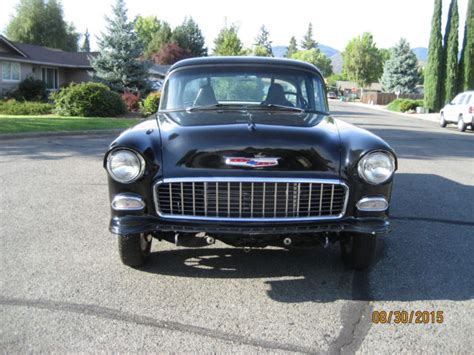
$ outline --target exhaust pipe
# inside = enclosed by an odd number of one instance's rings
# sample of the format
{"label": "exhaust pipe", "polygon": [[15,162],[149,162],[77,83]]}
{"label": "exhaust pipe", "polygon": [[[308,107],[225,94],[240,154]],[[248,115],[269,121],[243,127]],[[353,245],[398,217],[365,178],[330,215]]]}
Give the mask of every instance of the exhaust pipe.
{"label": "exhaust pipe", "polygon": [[283,244],[286,246],[290,246],[292,243],[292,239],[288,237],[283,239]]}

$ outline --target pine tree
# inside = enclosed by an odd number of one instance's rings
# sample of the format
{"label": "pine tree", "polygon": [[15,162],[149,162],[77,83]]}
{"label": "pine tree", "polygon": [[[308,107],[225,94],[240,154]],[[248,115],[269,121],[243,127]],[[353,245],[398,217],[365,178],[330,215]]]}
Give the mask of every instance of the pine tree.
{"label": "pine tree", "polygon": [[194,57],[201,56],[207,56],[207,49],[205,46],[205,40],[203,35],[197,23],[190,17],[185,19],[181,25],[175,28],[172,34],[171,39],[172,42],[176,42],[178,46],[189,52],[190,56]]}
{"label": "pine tree", "polygon": [[111,18],[106,17],[107,26],[107,30],[98,41],[99,53],[96,57],[91,60],[95,73],[96,78],[105,83],[113,89],[120,92],[127,90],[136,91],[136,90],[143,91],[148,88],[147,71],[147,64],[138,60],[141,53],[142,48],[135,32],[133,23],[128,21],[127,15],[127,11],[124,0],[117,0],[113,9]]}
{"label": "pine tree", "polygon": [[308,29],[306,34],[303,38],[303,40],[301,43],[301,47],[305,50],[309,50],[317,47],[318,43],[313,39],[313,36],[312,23],[309,23]]}
{"label": "pine tree", "polygon": [[385,62],[383,74],[381,78],[381,83],[385,91],[393,93],[399,91],[402,93],[410,93],[414,92],[417,83],[419,79],[419,75],[417,63],[417,57],[411,49],[409,44],[403,37],[391,51],[390,58]]}
{"label": "pine tree", "polygon": [[458,44],[459,18],[457,0],[452,0],[449,9],[444,41],[444,55],[446,66],[444,72],[445,74],[443,99],[442,103],[443,105],[451,101],[456,95],[458,91]]}
{"label": "pine tree", "polygon": [[432,27],[430,36],[430,40],[428,52],[428,60],[424,74],[425,106],[431,111],[438,112],[441,107],[442,85],[442,72],[443,64],[442,66],[443,51],[441,29],[442,1],[440,0],[434,0],[434,11],[432,19]]}
{"label": "pine tree", "polygon": [[459,63],[459,69],[458,88],[459,92],[474,89],[474,0],[469,0],[464,31],[464,35],[462,48],[461,55]]}
{"label": "pine tree", "polygon": [[290,58],[292,55],[298,51],[296,38],[293,35],[290,40],[289,46],[287,48],[287,52],[286,57]]}
{"label": "pine tree", "polygon": [[269,32],[266,28],[265,25],[262,25],[259,33],[255,40],[255,47],[254,54],[260,56],[273,57],[272,46],[272,41],[269,40]]}
{"label": "pine tree", "polygon": [[86,31],[84,35],[84,41],[81,47],[81,51],[84,52],[90,52],[90,35],[88,31],[88,29],[86,29]]}

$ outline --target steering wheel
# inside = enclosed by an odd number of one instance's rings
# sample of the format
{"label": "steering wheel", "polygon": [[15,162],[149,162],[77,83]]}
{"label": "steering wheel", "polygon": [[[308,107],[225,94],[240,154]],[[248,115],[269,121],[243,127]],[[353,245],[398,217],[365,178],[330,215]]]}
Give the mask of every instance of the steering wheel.
{"label": "steering wheel", "polygon": [[287,95],[291,95],[295,96],[296,100],[295,99],[296,105],[294,106],[299,107],[304,109],[308,108],[308,104],[307,102],[301,94],[296,92],[284,91],[285,96]]}

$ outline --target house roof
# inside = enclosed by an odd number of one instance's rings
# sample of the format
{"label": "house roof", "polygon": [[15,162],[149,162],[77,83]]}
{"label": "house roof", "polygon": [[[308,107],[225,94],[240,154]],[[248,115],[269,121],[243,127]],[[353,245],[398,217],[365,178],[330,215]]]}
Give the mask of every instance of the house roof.
{"label": "house roof", "polygon": [[152,74],[158,74],[156,75],[166,76],[171,66],[172,65],[165,65],[153,64],[149,69],[149,73]]}
{"label": "house roof", "polygon": [[92,68],[90,62],[89,58],[96,55],[96,52],[69,52],[58,49],[51,48],[35,45],[20,43],[11,41],[0,34],[0,41],[7,45],[12,51],[10,52],[0,52],[0,59],[5,59],[23,62],[38,64],[53,65],[62,67],[83,68],[88,69]]}

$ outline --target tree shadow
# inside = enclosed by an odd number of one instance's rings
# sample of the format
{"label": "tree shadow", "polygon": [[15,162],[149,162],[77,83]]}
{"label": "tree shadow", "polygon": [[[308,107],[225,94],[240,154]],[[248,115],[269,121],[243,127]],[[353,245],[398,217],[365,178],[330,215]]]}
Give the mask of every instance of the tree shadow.
{"label": "tree shadow", "polygon": [[[257,249],[247,253],[240,249],[228,248],[176,249],[152,252],[150,264],[141,269],[146,272],[192,278],[259,279],[268,286],[267,295],[274,300],[287,303],[308,302],[332,302],[338,300],[372,300],[395,301],[440,300],[468,300],[474,297],[474,286],[472,282],[474,270],[474,246],[472,212],[474,197],[474,187],[463,185],[438,176],[426,174],[398,174],[396,184],[392,206],[393,233],[379,239],[379,246],[375,265],[368,271],[354,272],[344,268],[339,257],[338,244],[327,248],[294,250],[270,249]],[[455,195],[447,194],[443,197],[443,192],[456,191]],[[449,211],[440,212],[440,206],[445,206]],[[464,197],[464,202],[459,203],[458,195]],[[467,210],[459,215],[458,210]]]}

